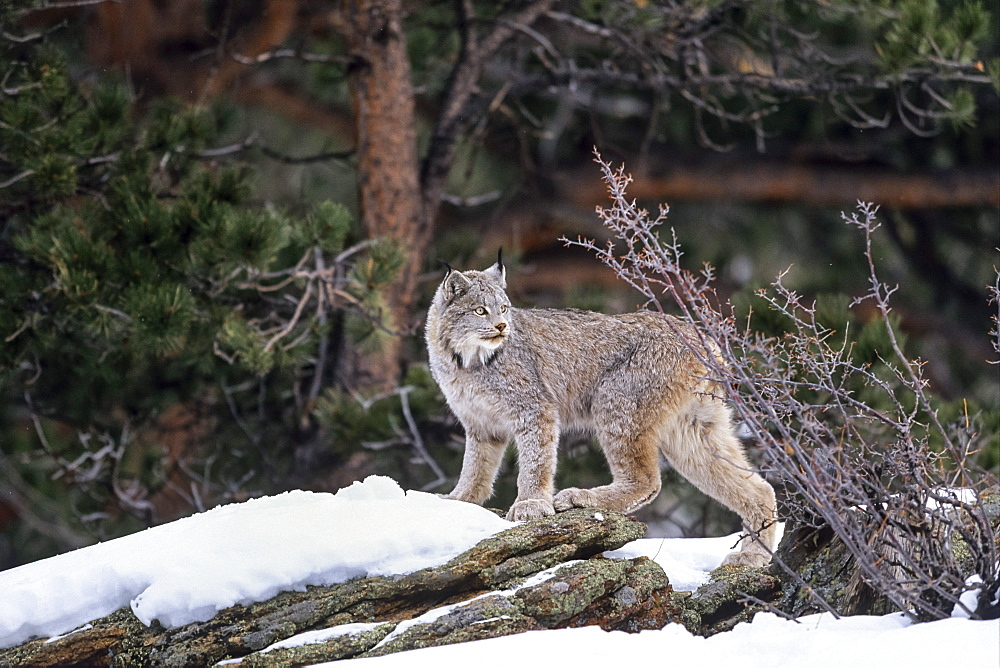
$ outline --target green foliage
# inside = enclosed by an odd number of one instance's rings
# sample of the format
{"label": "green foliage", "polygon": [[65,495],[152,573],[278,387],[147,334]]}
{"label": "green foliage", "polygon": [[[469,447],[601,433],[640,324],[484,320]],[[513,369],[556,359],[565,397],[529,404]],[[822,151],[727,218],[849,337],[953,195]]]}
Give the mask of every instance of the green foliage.
{"label": "green foliage", "polygon": [[352,339],[358,343],[365,354],[376,354],[382,350],[387,338],[395,334],[389,329],[388,316],[389,310],[385,298],[385,290],[396,277],[404,259],[400,248],[395,244],[386,240],[377,240],[371,246],[367,257],[355,263],[350,273],[351,292],[359,307],[358,311],[348,316],[346,328]]}
{"label": "green foliage", "polygon": [[[404,418],[402,402],[404,396],[411,415],[421,434],[434,434],[433,424],[445,410],[444,400],[426,367],[411,366],[399,390],[366,398],[337,388],[328,388],[316,403],[315,416],[324,428],[325,444],[329,451],[340,456],[345,456],[355,451],[360,443],[379,456],[379,470],[401,481],[410,481],[414,486],[425,483],[432,477],[427,467],[415,467],[407,449],[400,453],[385,446],[397,442],[410,443],[414,435]],[[449,463],[449,468],[458,469],[457,452]],[[447,455],[447,450],[435,447],[435,452]]]}
{"label": "green foliage", "polygon": [[221,350],[256,376],[263,376],[273,368],[275,363],[275,354],[273,349],[265,349],[265,344],[256,330],[247,323],[245,319],[237,313],[230,313],[224,320],[218,341]]}
{"label": "green foliage", "polygon": [[[35,284],[21,284],[23,298],[12,300],[4,321],[16,328],[28,318],[33,324],[18,337],[21,348],[12,348],[0,368],[12,368],[28,351],[42,360],[58,353],[58,349],[38,348],[36,334],[43,330],[55,331],[73,329],[91,333],[87,345],[94,353],[123,355],[122,363],[142,365],[146,359],[180,356],[181,363],[190,365],[192,358],[211,357],[215,334],[239,306],[241,295],[231,294],[225,307],[217,303],[231,287],[225,282],[235,272],[248,269],[265,270],[289,244],[291,221],[266,211],[238,206],[239,197],[246,193],[246,173],[231,169],[213,175],[195,164],[182,168],[194,176],[179,184],[180,197],[163,198],[155,192],[144,168],[149,166],[143,147],[108,168],[109,187],[102,200],[59,204],[38,216],[30,225],[16,226],[11,244],[35,262]],[[23,307],[31,301],[28,291],[47,293],[44,312]]]}
{"label": "green foliage", "polygon": [[952,93],[948,98],[948,103],[952,112],[949,116],[949,121],[951,125],[955,130],[959,130],[965,127],[970,127],[974,126],[976,119],[975,113],[976,109],[975,99],[971,91],[964,89],[958,89]]}
{"label": "green foliage", "polygon": [[1000,58],[994,58],[984,67],[990,77],[995,92],[1000,93]]}
{"label": "green foliage", "polygon": [[877,43],[876,47],[886,71],[897,73],[908,67],[925,62],[934,57],[951,60],[961,63],[970,63],[975,56],[977,44],[987,38],[990,24],[990,15],[981,1],[973,0],[958,3],[950,13],[943,16],[940,3],[923,0],[905,0],[895,3],[885,14],[887,27],[883,40]]}
{"label": "green foliage", "polygon": [[[370,327],[384,291],[403,261],[398,248],[382,243],[354,249],[345,260],[336,256],[357,239],[352,215],[345,206],[327,201],[304,207],[300,220],[254,199],[256,174],[247,163],[201,160],[199,152],[218,144],[227,115],[214,109],[194,109],[169,98],[137,106],[121,82],[98,77],[71,81],[66,63],[50,45],[0,41],[0,66],[9,93],[0,98],[0,182],[8,181],[0,205],[6,217],[0,229],[0,395],[15,410],[0,412],[0,440],[25,433],[25,419],[37,422],[42,437],[16,439],[17,467],[2,471],[0,481],[23,483],[58,502],[66,534],[84,530],[106,538],[164,518],[147,501],[171,489],[197,486],[204,502],[213,503],[233,494],[281,489],[293,472],[294,450],[319,438],[309,395],[332,383],[338,350],[319,345],[325,340],[349,339],[341,316],[346,309]],[[19,530],[24,558],[46,556],[41,545],[29,530]],[[189,426],[182,454],[168,452],[177,420]],[[415,413],[427,404],[415,391],[411,399]],[[82,479],[75,472],[86,463],[90,474]]]}
{"label": "green foliage", "polygon": [[167,286],[138,284],[130,286],[124,291],[122,299],[125,313],[129,314],[134,325],[131,329],[128,343],[136,348],[135,356],[171,357],[185,350],[195,318],[195,301],[188,290],[180,285]]}
{"label": "green foliage", "polygon": [[328,201],[324,201],[318,204],[314,211],[305,217],[300,226],[296,230],[299,242],[305,245],[317,246],[326,253],[337,254],[344,250],[346,240],[351,230],[353,217],[348,209],[344,205]]}
{"label": "green foliage", "polygon": [[355,284],[370,289],[383,287],[394,279],[402,264],[403,260],[402,250],[395,244],[387,240],[377,240],[372,245],[367,259],[355,264],[352,273]]}
{"label": "green foliage", "polygon": [[951,18],[951,24],[957,44],[960,50],[958,60],[966,60],[972,57],[972,53],[966,50],[976,43],[985,39],[989,36],[990,22],[990,16],[981,0],[971,0],[959,4],[954,11]]}

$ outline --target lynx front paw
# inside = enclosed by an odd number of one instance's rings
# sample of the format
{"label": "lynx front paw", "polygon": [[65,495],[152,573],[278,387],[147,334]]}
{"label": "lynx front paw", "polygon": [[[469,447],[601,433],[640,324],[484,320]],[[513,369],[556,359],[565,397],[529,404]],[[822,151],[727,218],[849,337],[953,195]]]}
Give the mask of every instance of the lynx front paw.
{"label": "lynx front paw", "polygon": [[586,508],[601,507],[592,496],[594,496],[590,490],[575,488],[567,488],[562,490],[555,495],[553,505],[557,511],[564,511],[576,507]]}
{"label": "lynx front paw", "polygon": [[471,503],[475,503],[453,493],[445,494],[439,493],[435,495],[442,499],[449,500],[453,500]]}
{"label": "lynx front paw", "polygon": [[514,503],[510,508],[506,518],[509,521],[526,521],[556,514],[551,502],[541,499],[525,499]]}
{"label": "lynx front paw", "polygon": [[492,490],[487,490],[484,492],[481,490],[463,490],[458,488],[447,494],[437,494],[440,498],[465,502],[476,505],[482,505],[491,495]]}
{"label": "lynx front paw", "polygon": [[744,566],[754,568],[760,568],[765,567],[771,562],[771,555],[762,551],[738,551],[733,552],[726,556],[722,563],[723,566],[731,565],[734,566]]}

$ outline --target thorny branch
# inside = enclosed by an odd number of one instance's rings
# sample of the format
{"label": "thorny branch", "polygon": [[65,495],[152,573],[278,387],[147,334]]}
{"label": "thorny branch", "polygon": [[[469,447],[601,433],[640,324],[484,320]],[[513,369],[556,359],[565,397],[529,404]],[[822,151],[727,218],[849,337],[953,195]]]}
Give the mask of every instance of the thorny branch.
{"label": "thorny branch", "polygon": [[[996,313],[992,316],[993,324],[993,328],[990,332],[992,347],[998,358],[991,360],[987,360],[990,365],[1000,365],[1000,269],[994,267],[996,274],[994,284],[987,287],[990,297],[990,303],[996,305]],[[996,250],[1000,251],[1000,247]]]}
{"label": "thorny branch", "polygon": [[[714,271],[709,265],[694,273],[681,267],[682,252],[675,235],[663,242],[657,228],[666,221],[666,206],[653,218],[625,196],[631,178],[622,169],[614,170],[596,155],[610,193],[611,206],[597,211],[612,237],[604,247],[583,239],[563,242],[587,248],[648,300],[647,306],[664,311],[663,298],[679,308],[681,320],[696,326],[698,340],[686,341],[705,369],[706,375],[720,382],[737,416],[760,446],[770,472],[785,493],[786,519],[801,525],[830,527],[852,554],[867,585],[905,613],[920,620],[947,617],[956,606],[975,616],[993,604],[1000,586],[997,540],[980,494],[997,481],[974,463],[983,437],[974,416],[966,415],[953,423],[943,421],[922,372],[922,362],[907,357],[892,324],[890,299],[895,290],[880,279],[871,240],[879,225],[876,206],[863,203],[845,221],[863,232],[870,290],[857,301],[872,301],[889,344],[877,362],[856,361],[849,326],[838,332],[819,321],[816,306],[787,286],[785,271],[756,296],[765,306],[781,315],[787,324],[781,335],[754,330],[751,311],[744,315],[718,297],[713,286]],[[1000,274],[989,292],[995,302],[1000,296]],[[961,596],[967,591],[977,592],[975,605]],[[1000,338],[993,344],[1000,353]]]}

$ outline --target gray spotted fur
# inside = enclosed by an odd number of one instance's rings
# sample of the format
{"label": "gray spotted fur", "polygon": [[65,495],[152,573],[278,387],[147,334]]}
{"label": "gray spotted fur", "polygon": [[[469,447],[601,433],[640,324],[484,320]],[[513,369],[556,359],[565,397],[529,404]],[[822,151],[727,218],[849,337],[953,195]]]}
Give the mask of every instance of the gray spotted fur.
{"label": "gray spotted fur", "polygon": [[[739,514],[750,533],[725,563],[766,565],[775,546],[775,500],[772,486],[752,470],[733,431],[728,410],[693,353],[684,345],[678,333],[694,337],[694,332],[674,318],[650,312],[610,315],[574,310],[513,308],[507,296],[504,265],[500,261],[485,271],[449,271],[436,292],[427,316],[426,333],[431,372],[467,433],[462,472],[450,498],[480,504],[490,497],[505,447],[514,439],[518,455],[518,496],[507,516],[514,521],[532,519],[574,507],[593,507],[628,513],[651,501],[660,490],[659,452],[695,486]],[[613,475],[613,483],[591,489],[567,488],[555,494],[554,480],[559,432],[572,429],[588,430],[598,438]]]}

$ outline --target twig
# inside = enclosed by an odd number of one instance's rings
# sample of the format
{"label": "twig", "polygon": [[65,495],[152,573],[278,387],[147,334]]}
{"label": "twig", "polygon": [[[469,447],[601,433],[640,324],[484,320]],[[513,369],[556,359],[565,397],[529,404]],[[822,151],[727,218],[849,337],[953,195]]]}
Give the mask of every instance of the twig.
{"label": "twig", "polygon": [[[307,406],[313,406],[318,397],[322,387],[329,349],[329,336],[326,331],[327,319],[327,305],[325,299],[326,291],[320,288],[318,295],[316,313],[317,322],[320,339],[317,360],[313,372],[313,377],[308,396]],[[314,250],[314,258],[317,275],[322,275],[326,273],[326,268],[321,250],[317,246]]]}
{"label": "twig", "polygon": [[264,352],[269,352],[276,343],[290,333],[298,323],[306,305],[310,299],[313,288],[313,282],[308,282],[304,294],[299,298],[297,306],[292,317],[284,328],[267,342],[264,347]]}
{"label": "twig", "polygon": [[94,304],[94,308],[100,311],[108,313],[128,322],[132,322],[133,318],[123,311],[110,307],[99,304]]}
{"label": "twig", "polygon": [[32,175],[36,172],[29,169],[30,170],[25,170],[18,174],[5,181],[0,182],[0,189],[8,187],[19,181]]}
{"label": "twig", "polygon": [[30,326],[31,320],[30,318],[25,318],[25,319],[21,326],[11,334],[4,339],[4,343],[10,343],[13,341]]}
{"label": "twig", "polygon": [[232,52],[229,54],[232,59],[242,64],[259,64],[276,59],[295,59],[309,62],[350,64],[350,60],[344,56],[310,53],[294,49],[279,49],[274,51],[264,52],[255,56],[248,56]]}
{"label": "twig", "polygon": [[62,2],[52,2],[27,8],[21,9],[16,12],[19,16],[24,16],[36,12],[51,10],[82,7],[89,6],[111,2],[119,5],[123,0],[66,0]]}
{"label": "twig", "polygon": [[437,487],[446,482],[447,478],[438,464],[430,455],[424,444],[411,411],[408,398],[409,393],[414,390],[413,386],[406,386],[398,389],[403,414],[411,433],[413,447],[436,476],[434,480],[421,487],[424,491]]}

